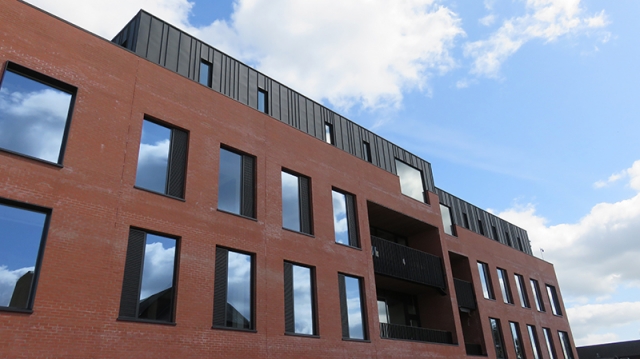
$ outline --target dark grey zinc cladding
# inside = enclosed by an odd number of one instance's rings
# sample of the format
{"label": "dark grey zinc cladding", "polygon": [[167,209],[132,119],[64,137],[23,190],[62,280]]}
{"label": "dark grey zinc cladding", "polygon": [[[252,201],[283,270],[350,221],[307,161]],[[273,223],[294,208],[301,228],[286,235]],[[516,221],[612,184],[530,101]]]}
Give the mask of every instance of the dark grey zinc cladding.
{"label": "dark grey zinc cladding", "polygon": [[[451,208],[453,223],[461,227],[464,227],[463,213],[467,215],[469,224],[469,230],[479,234],[484,233],[485,236],[508,246],[509,244],[507,239],[504,234],[508,232],[512,243],[511,247],[522,251],[528,254],[532,254],[531,246],[526,231],[463,200],[436,187],[435,192],[439,197],[441,203]],[[496,226],[497,238],[494,238],[494,233],[491,226]],[[479,227],[481,223],[484,227],[481,231]]]}
{"label": "dark grey zinc cladding", "polygon": [[[253,108],[258,109],[257,93],[259,88],[267,92],[268,114],[276,119],[324,141],[324,123],[333,125],[336,147],[366,161],[362,143],[366,141],[370,144],[371,154],[371,163],[396,175],[395,158],[400,160],[422,171],[425,190],[439,194],[441,203],[451,207],[455,224],[463,225],[462,212],[466,213],[469,220],[470,230],[482,234],[478,227],[478,219],[482,220],[485,235],[506,244],[505,232],[509,233],[514,248],[532,254],[526,231],[494,216],[435,187],[430,163],[416,156],[272,79],[146,12],[141,10],[112,41],[149,60],[195,81],[199,81],[200,62],[204,60],[212,64],[212,89]],[[492,225],[496,227],[499,238],[493,238]],[[522,246],[517,245],[519,237]]]}

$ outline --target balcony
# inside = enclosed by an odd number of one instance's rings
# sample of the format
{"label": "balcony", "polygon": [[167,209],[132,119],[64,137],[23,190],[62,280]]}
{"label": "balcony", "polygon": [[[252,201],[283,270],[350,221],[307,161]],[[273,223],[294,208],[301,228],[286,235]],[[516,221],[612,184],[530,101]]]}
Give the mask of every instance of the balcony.
{"label": "balcony", "polygon": [[445,284],[441,261],[439,257],[373,236],[371,238],[373,255],[374,271],[379,274],[439,288],[444,290]]}
{"label": "balcony", "polygon": [[380,328],[381,338],[390,339],[398,339],[425,342],[449,344],[453,344],[452,337],[452,333],[447,331],[400,325],[384,323],[380,323]]}
{"label": "balcony", "polygon": [[472,283],[462,280],[454,278],[454,282],[457,299],[459,308],[465,308],[469,310],[474,310],[477,308],[476,305],[475,297],[473,288]]}

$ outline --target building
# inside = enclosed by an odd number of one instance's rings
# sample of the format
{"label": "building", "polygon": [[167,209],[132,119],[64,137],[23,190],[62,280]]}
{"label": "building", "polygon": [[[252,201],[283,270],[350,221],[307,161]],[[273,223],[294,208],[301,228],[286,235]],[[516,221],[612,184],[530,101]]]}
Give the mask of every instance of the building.
{"label": "building", "polygon": [[577,353],[581,359],[640,359],[640,340],[636,340],[632,341],[620,342],[602,344],[577,347]]}
{"label": "building", "polygon": [[527,232],[436,187],[429,163],[142,10],[111,43],[20,1],[0,0],[0,58],[1,64],[0,105],[0,358],[133,358],[155,357],[319,358],[460,358],[479,355],[494,358],[575,358],[575,349],[553,266],[531,255]]}

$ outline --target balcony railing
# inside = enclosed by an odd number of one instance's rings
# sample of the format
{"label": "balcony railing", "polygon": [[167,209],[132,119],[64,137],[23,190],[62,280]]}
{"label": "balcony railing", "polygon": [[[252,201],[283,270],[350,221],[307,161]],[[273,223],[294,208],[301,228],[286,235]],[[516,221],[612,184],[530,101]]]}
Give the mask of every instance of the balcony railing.
{"label": "balcony railing", "polygon": [[416,341],[437,343],[452,344],[452,333],[447,331],[400,325],[384,323],[380,323],[381,338],[394,339],[399,339]]}
{"label": "balcony railing", "polygon": [[373,236],[371,238],[373,249],[374,271],[380,274],[431,286],[444,289],[445,283],[440,256],[439,257]]}
{"label": "balcony railing", "polygon": [[473,288],[472,283],[458,279],[454,278],[454,282],[458,304],[459,307],[466,308],[472,310],[476,310],[476,304],[474,292]]}

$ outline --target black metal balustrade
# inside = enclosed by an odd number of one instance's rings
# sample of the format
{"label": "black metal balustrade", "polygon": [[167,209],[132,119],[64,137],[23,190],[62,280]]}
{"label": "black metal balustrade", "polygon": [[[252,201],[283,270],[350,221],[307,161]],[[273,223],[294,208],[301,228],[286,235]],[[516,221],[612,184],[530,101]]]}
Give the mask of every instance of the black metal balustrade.
{"label": "black metal balustrade", "polygon": [[431,286],[443,289],[445,288],[445,281],[441,262],[441,258],[427,253],[373,236],[371,236],[374,266],[374,270],[376,273]]}
{"label": "black metal balustrade", "polygon": [[458,304],[459,307],[466,308],[471,310],[475,310],[477,308],[476,305],[475,297],[473,288],[472,283],[462,280],[454,278],[454,282]]}
{"label": "black metal balustrade", "polygon": [[437,343],[452,344],[452,333],[447,331],[400,325],[384,323],[380,323],[381,338],[394,339],[399,339],[416,341]]}

